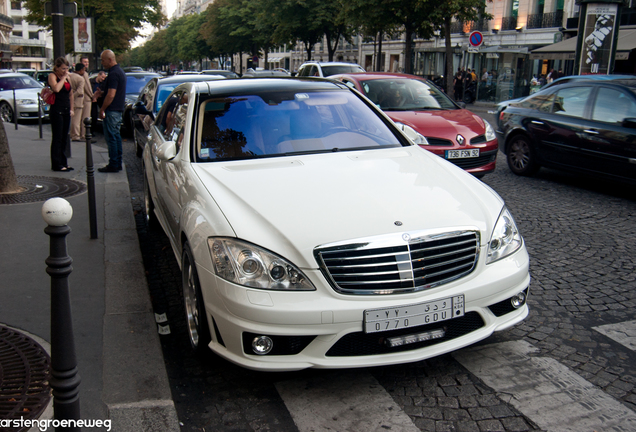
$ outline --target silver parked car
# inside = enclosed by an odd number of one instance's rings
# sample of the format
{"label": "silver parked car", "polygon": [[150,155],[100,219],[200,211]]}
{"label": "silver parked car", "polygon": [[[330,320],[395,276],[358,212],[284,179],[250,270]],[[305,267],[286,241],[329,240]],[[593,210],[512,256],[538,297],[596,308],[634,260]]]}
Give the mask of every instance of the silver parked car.
{"label": "silver parked car", "polygon": [[[44,85],[27,75],[22,73],[7,73],[0,75],[0,118],[5,122],[14,122],[14,105],[17,112],[17,119],[38,119],[38,96]],[[48,117],[49,106],[41,102],[41,110],[42,117]],[[14,93],[15,95],[15,106],[14,103]]]}

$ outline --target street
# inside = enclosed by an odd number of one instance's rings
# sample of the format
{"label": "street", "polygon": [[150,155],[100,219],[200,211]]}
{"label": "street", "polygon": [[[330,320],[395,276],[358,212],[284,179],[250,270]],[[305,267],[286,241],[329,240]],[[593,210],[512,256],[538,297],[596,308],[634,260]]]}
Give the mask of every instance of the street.
{"label": "street", "polygon": [[[143,197],[142,171],[131,138],[124,143],[125,159],[141,249],[154,311],[158,319],[164,358],[179,419],[183,431],[410,430],[434,431],[615,430],[636,430],[636,343],[633,339],[636,334],[636,242],[635,229],[636,193],[629,186],[543,169],[531,179],[512,175],[500,151],[495,172],[482,179],[504,198],[525,240],[531,260],[530,315],[524,322],[461,351],[412,364],[353,370],[312,370],[290,373],[263,373],[243,369],[213,355],[197,358],[190,350],[180,292],[181,274],[165,234],[147,229],[142,213]],[[467,107],[496,125],[487,107],[471,107]]]}

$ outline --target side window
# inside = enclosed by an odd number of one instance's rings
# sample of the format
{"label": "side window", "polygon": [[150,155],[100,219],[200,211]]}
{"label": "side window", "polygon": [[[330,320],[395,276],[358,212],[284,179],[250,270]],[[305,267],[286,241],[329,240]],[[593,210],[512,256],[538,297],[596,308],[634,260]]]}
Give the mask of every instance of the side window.
{"label": "side window", "polygon": [[147,110],[151,111],[152,109],[156,87],[156,81],[152,80],[146,87],[142,96],[142,101],[144,104]]}
{"label": "side window", "polygon": [[164,104],[155,123],[158,128],[161,132],[165,140],[175,140],[180,129],[177,120],[178,109],[183,106],[181,102],[184,97],[188,96],[183,92],[171,94]]}
{"label": "side window", "polygon": [[302,66],[298,73],[298,76],[308,76],[309,66]]}
{"label": "side window", "polygon": [[592,116],[593,120],[611,123],[620,123],[626,118],[631,118],[636,117],[636,106],[631,97],[619,90],[601,87],[598,92],[594,106]]}
{"label": "side window", "polygon": [[584,111],[591,91],[591,87],[573,87],[559,90],[556,94],[556,97],[553,106],[553,113],[563,115],[578,117],[583,117]]}
{"label": "side window", "polygon": [[318,70],[317,66],[313,65],[312,65],[309,71],[309,76],[313,76],[317,77],[320,76],[319,70]]}
{"label": "side window", "polygon": [[538,110],[542,112],[551,112],[553,102],[555,98],[555,93],[548,94],[542,93],[527,99],[523,101],[518,103],[518,106],[524,108]]}

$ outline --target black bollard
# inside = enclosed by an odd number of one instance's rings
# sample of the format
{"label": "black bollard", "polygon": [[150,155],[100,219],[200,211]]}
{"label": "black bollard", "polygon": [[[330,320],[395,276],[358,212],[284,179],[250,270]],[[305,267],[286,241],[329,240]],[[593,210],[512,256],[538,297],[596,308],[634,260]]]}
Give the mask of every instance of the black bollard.
{"label": "black bollard", "polygon": [[18,119],[17,106],[16,95],[16,91],[17,90],[13,89],[13,115],[15,126],[15,130],[19,129],[18,128]]}
{"label": "black bollard", "polygon": [[38,94],[38,120],[39,134],[39,138],[42,139],[43,138],[42,119],[44,113],[43,110],[44,105],[42,104],[42,100],[40,96]]}
{"label": "black bollard", "polygon": [[[46,272],[51,276],[51,374],[50,385],[53,390],[54,419],[59,420],[80,420],[79,384],[81,380],[78,372],[75,349],[68,280],[68,276],[72,271],[72,258],[67,254],[66,236],[72,231],[67,224],[72,216],[72,208],[68,202],[61,198],[53,198],[46,201],[42,208],[42,214],[45,221],[48,225],[44,230],[46,234],[50,236],[50,255],[45,261],[47,265]],[[69,428],[56,428],[57,431],[81,431],[76,422],[72,422]]]}
{"label": "black bollard", "polygon": [[92,147],[91,143],[92,139],[91,130],[91,118],[88,117],[84,119],[86,143],[86,155],[87,177],[89,211],[90,233],[90,239],[97,239],[98,237],[96,210],[95,185],[94,170],[92,152]]}

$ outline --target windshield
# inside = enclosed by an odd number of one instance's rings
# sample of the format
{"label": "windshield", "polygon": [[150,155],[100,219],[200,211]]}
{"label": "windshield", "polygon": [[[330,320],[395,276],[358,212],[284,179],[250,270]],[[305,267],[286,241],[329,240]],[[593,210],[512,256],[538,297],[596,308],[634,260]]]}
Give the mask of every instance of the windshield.
{"label": "windshield", "polygon": [[157,75],[127,75],[126,88],[126,94],[139,94],[147,82]]}
{"label": "windshield", "polygon": [[230,160],[303,154],[401,146],[400,141],[374,111],[352,93],[341,91],[324,91],[304,93],[284,92],[277,91],[245,96],[206,99],[200,106],[196,144],[197,161]]}
{"label": "windshield", "polygon": [[362,81],[361,85],[366,96],[381,109],[385,111],[446,110],[457,109],[457,107],[444,93],[435,86],[423,80],[407,78],[395,78],[391,79],[379,79]]}
{"label": "windshield", "polygon": [[0,77],[0,91],[7,90],[18,89],[35,88],[39,89],[42,88],[42,85],[32,78],[28,76],[13,76],[11,77]]}

